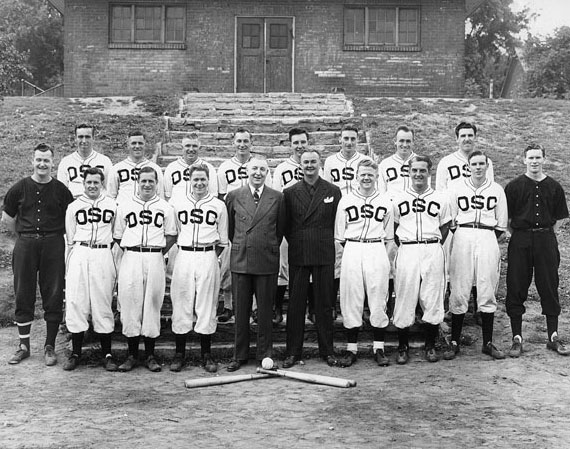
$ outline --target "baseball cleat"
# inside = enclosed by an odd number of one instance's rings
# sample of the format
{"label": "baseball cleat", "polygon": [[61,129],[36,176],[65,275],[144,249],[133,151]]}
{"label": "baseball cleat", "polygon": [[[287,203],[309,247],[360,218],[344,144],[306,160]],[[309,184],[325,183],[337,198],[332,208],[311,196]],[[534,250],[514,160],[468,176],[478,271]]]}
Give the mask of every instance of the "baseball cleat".
{"label": "baseball cleat", "polygon": [[18,364],[25,359],[29,357],[30,357],[30,352],[26,346],[22,344],[12,357],[9,359],[8,363],[11,364]]}
{"label": "baseball cleat", "polygon": [[383,367],[391,365],[389,360],[386,356],[384,350],[378,348],[375,352],[375,362],[376,360],[378,366],[382,366]]}
{"label": "baseball cleat", "polygon": [[339,366],[343,368],[352,366],[357,360],[357,354],[351,351],[345,350],[342,354],[338,361]]}
{"label": "baseball cleat", "polygon": [[558,336],[553,336],[552,341],[548,341],[546,345],[547,349],[557,352],[560,355],[570,355],[570,348],[567,348],[565,344],[560,340]]}
{"label": "baseball cleat", "polygon": [[459,345],[455,341],[451,341],[443,354],[443,359],[446,360],[453,360],[460,351]]}
{"label": "baseball cleat", "polygon": [[208,354],[204,354],[202,363],[203,367],[206,372],[213,373],[217,372],[218,367],[216,363],[213,360],[211,354],[207,353]]}
{"label": "baseball cleat", "polygon": [[426,348],[425,352],[426,360],[431,363],[437,362],[439,361],[439,357],[434,347],[429,347],[431,348]]}
{"label": "baseball cleat", "polygon": [[116,362],[112,356],[108,355],[109,356],[106,356],[103,363],[105,370],[110,372],[114,372],[118,371],[118,366]]}
{"label": "baseball cleat", "polygon": [[155,359],[154,355],[149,355],[151,356],[148,356],[145,362],[145,365],[149,371],[154,372],[159,372],[161,371],[161,367],[159,363]]}
{"label": "baseball cleat", "polygon": [[123,364],[121,364],[117,369],[121,372],[128,372],[130,371],[137,366],[137,362],[136,358],[132,355],[129,355]]}
{"label": "baseball cleat", "polygon": [[176,353],[170,365],[170,371],[175,372],[180,372],[182,369],[184,365],[184,355],[181,353]]}
{"label": "baseball cleat", "polygon": [[523,351],[522,338],[519,336],[515,336],[513,339],[512,345],[509,351],[509,356],[513,358],[517,358],[520,357]]}
{"label": "baseball cleat", "polygon": [[57,364],[57,358],[55,352],[54,347],[50,345],[46,345],[44,349],[44,357],[46,366],[53,366]]}
{"label": "baseball cleat", "polygon": [[483,346],[482,351],[482,353],[490,356],[494,359],[498,360],[503,359],[506,357],[504,353],[497,348],[492,342],[488,342],[487,344]]}
{"label": "baseball cleat", "polygon": [[398,351],[397,364],[402,365],[406,364],[409,360],[409,348],[406,346],[399,346]]}
{"label": "baseball cleat", "polygon": [[63,365],[63,370],[68,371],[76,370],[74,369],[77,367],[78,363],[79,356],[76,354],[71,354],[65,361]]}

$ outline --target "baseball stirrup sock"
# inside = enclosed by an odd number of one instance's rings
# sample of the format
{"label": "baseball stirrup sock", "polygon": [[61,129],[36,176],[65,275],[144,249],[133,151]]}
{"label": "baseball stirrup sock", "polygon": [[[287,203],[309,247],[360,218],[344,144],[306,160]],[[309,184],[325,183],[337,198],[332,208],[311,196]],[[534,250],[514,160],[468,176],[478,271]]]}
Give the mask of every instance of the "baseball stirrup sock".
{"label": "baseball stirrup sock", "polygon": [[147,357],[154,355],[155,346],[156,338],[144,337],[145,355]]}
{"label": "baseball stirrup sock", "polygon": [[106,334],[100,334],[100,340],[103,356],[106,356],[111,354],[112,333],[108,333]]}
{"label": "baseball stirrup sock", "polygon": [[80,332],[78,333],[72,333],[72,354],[79,356],[81,355],[82,349],[82,344],[84,336],[84,332]]}
{"label": "baseball stirrup sock", "polygon": [[488,343],[492,341],[493,335],[493,331],[494,313],[487,313],[481,312],[482,325],[483,341],[484,347]]}
{"label": "baseball stirrup sock", "polygon": [[47,321],[46,324],[46,330],[47,328],[46,335],[45,346],[50,345],[55,348],[55,344],[58,330],[59,326],[59,323],[55,321]]}
{"label": "baseball stirrup sock", "polygon": [[455,341],[458,345],[460,342],[461,334],[464,320],[465,314],[452,314],[451,340],[451,341]]}
{"label": "baseball stirrup sock", "polygon": [[549,341],[552,341],[552,337],[554,333],[557,333],[558,325],[558,316],[550,315],[546,315],[546,319],[548,336]]}
{"label": "baseball stirrup sock", "polygon": [[27,322],[25,323],[17,323],[20,343],[20,345],[24,345],[28,351],[30,348],[30,338],[31,326],[32,322]]}
{"label": "baseball stirrup sock", "polygon": [[208,353],[211,353],[211,335],[208,335],[200,334],[200,336],[201,352],[202,356]]}
{"label": "baseball stirrup sock", "polygon": [[128,340],[128,354],[136,358],[138,358],[139,345],[140,336],[136,336],[138,337],[130,337],[126,340]]}
{"label": "baseball stirrup sock", "polygon": [[176,347],[175,351],[176,353],[185,354],[185,350],[187,338],[187,334],[175,334],[175,345]]}
{"label": "baseball stirrup sock", "polygon": [[522,337],[522,316],[511,316],[510,319],[511,327],[513,338],[518,335]]}

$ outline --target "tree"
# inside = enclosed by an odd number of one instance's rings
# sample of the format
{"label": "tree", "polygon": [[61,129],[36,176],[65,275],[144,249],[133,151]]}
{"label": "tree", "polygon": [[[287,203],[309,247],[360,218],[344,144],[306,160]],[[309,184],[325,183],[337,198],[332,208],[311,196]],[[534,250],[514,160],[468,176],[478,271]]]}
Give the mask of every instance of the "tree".
{"label": "tree", "polygon": [[525,45],[525,60],[530,68],[527,74],[527,84],[531,96],[536,97],[548,97],[562,99],[570,98],[570,27],[564,26],[556,30],[552,36],[548,36],[542,40],[532,36],[527,41]]}
{"label": "tree", "polygon": [[0,94],[4,94],[9,93],[10,88],[24,76],[32,76],[25,66],[26,55],[17,50],[12,39],[8,36],[4,36],[0,35]]}
{"label": "tree", "polygon": [[497,89],[493,91],[493,96],[498,95],[506,74],[509,58],[514,56],[516,46],[520,45],[516,35],[527,28],[531,17],[527,8],[515,14],[511,9],[512,0],[487,0],[468,17],[466,24],[465,61],[466,77],[466,84],[472,91],[479,92],[485,97],[489,96],[489,85],[492,78]]}

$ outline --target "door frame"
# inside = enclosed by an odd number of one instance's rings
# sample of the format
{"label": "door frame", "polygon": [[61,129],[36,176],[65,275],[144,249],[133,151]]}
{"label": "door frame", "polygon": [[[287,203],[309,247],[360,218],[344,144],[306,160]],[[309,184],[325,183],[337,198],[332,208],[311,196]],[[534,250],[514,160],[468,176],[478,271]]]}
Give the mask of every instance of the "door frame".
{"label": "door frame", "polygon": [[[265,19],[292,19],[291,61],[292,64],[291,69],[291,92],[295,92],[295,42],[296,38],[295,25],[295,16],[289,16],[279,15],[275,16],[261,15],[236,15],[234,19],[234,62],[233,60],[234,68],[234,83],[233,92],[237,94],[238,73],[237,75],[238,57],[238,19],[250,18]],[[264,45],[267,46],[267,25],[264,19]],[[267,93],[267,79],[264,68],[264,77],[263,81],[264,89],[264,93]]]}

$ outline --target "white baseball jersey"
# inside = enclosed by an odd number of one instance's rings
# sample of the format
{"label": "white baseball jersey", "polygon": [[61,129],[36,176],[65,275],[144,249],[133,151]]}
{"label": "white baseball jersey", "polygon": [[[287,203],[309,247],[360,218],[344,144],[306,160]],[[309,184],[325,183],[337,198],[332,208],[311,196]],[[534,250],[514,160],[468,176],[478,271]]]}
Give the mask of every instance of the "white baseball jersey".
{"label": "white baseball jersey", "polygon": [[59,164],[57,174],[57,179],[67,186],[75,198],[76,198],[84,193],[83,178],[83,173],[87,168],[96,167],[101,169],[105,175],[105,179],[109,179],[109,174],[112,167],[112,162],[108,157],[96,151],[92,151],[90,155],[84,158],[77,151],[64,157]]}
{"label": "white baseball jersey", "polygon": [[93,245],[110,244],[113,240],[113,226],[115,219],[117,209],[117,205],[113,199],[103,195],[94,200],[90,199],[87,195],[82,195],[70,204],[66,212],[66,235],[69,246],[75,242],[83,242]]}
{"label": "white baseball jersey", "polygon": [[508,219],[508,213],[506,197],[503,188],[498,184],[488,179],[477,189],[473,184],[471,178],[466,178],[455,184],[453,191],[449,193],[452,218],[454,219],[455,224],[477,223],[485,226],[493,227],[498,230],[505,231],[507,227]]}
{"label": "white baseball jersey", "polygon": [[161,248],[166,246],[166,235],[175,236],[177,233],[173,207],[162,199],[155,195],[153,198],[145,202],[140,197],[132,197],[128,200],[121,202],[118,206],[114,232],[113,234],[115,239],[121,239],[121,247],[132,247],[136,246],[151,247],[159,247]]}
{"label": "white baseball jersey", "polygon": [[189,165],[185,162],[184,158],[180,158],[168,165],[164,172],[164,197],[168,200],[178,195],[185,196],[189,187],[189,170],[192,165],[196,166],[203,165],[207,167],[209,176],[209,193],[215,196],[218,196],[218,180],[216,171],[213,165],[202,159],[198,158],[193,164]]}
{"label": "white baseball jersey", "polygon": [[[247,184],[248,177],[247,172],[247,164],[251,159],[242,164],[235,156],[223,162],[218,168],[218,192],[220,195],[224,195]],[[265,181],[265,185],[270,186],[273,184],[271,174],[269,171]]]}
{"label": "white baseball jersey", "polygon": [[370,159],[369,157],[358,152],[356,152],[350,159],[346,159],[343,155],[341,151],[340,151],[335,154],[331,155],[325,160],[323,174],[323,178],[340,188],[343,196],[353,191],[358,189],[359,185],[356,175],[358,163],[364,159]]}
{"label": "white baseball jersey", "polygon": [[210,246],[215,245],[224,246],[228,246],[228,216],[227,209],[224,203],[209,193],[204,199],[197,200],[190,194],[183,197],[173,197],[170,203],[174,209],[178,233],[178,246]]}
{"label": "white baseball jersey", "polygon": [[138,196],[138,182],[140,170],[144,167],[149,166],[156,170],[158,177],[157,195],[162,198],[164,194],[163,187],[163,173],[161,168],[156,164],[150,160],[146,159],[138,163],[134,162],[127,158],[116,164],[111,168],[107,184],[107,194],[116,200],[118,204],[126,200],[130,200],[134,196]]}
{"label": "white baseball jersey", "polygon": [[294,160],[293,157],[290,157],[282,162],[275,168],[273,176],[273,189],[282,192],[285,188],[295,184],[295,183],[304,178],[301,165]]}
{"label": "white baseball jersey", "polygon": [[437,238],[442,239],[441,233],[439,227],[451,221],[451,214],[447,196],[444,193],[435,191],[430,187],[420,194],[410,187],[394,197],[393,201],[394,205],[394,222],[399,224],[396,233],[400,241],[417,241]]}
{"label": "white baseball jersey", "polygon": [[[444,157],[438,164],[436,174],[436,190],[441,191],[449,190],[453,188],[452,186],[460,179],[470,177],[471,173],[467,157],[459,150]],[[494,171],[492,161],[488,159],[488,166],[486,176],[489,181],[494,181]]]}
{"label": "white baseball jersey", "polygon": [[408,158],[404,160],[398,154],[394,154],[384,159],[379,163],[378,168],[379,177],[378,182],[378,188],[380,192],[389,192],[391,195],[404,190],[409,187],[410,183],[409,174],[409,160],[417,155],[412,152]]}

